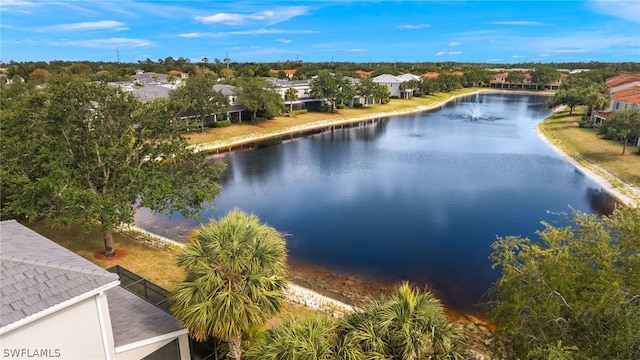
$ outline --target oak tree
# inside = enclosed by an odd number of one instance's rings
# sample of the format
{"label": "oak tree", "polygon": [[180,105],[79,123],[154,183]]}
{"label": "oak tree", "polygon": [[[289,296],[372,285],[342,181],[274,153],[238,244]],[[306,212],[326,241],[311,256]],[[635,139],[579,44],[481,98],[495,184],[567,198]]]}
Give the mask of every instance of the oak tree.
{"label": "oak tree", "polygon": [[30,219],[43,218],[51,223],[67,225],[76,223],[89,227],[99,224],[103,232],[106,256],[114,255],[113,232],[119,225],[132,223],[136,209],[146,207],[157,213],[179,212],[186,217],[197,217],[205,202],[211,201],[219,192],[218,180],[224,167],[221,163],[209,163],[204,154],[194,152],[179,131],[165,99],[144,103],[131,93],[103,84],[92,83],[68,76],[53,77],[45,89],[29,88],[21,91],[17,88],[7,92],[9,99],[3,99],[1,131],[2,135],[2,190],[7,196],[3,202],[3,216],[23,217]]}

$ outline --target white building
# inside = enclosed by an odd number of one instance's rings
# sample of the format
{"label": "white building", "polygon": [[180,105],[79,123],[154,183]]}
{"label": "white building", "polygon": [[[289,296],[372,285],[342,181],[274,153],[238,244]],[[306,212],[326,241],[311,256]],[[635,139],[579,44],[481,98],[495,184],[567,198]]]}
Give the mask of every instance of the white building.
{"label": "white building", "polygon": [[120,286],[119,276],[101,268],[13,220],[0,222],[0,342],[3,358],[74,359],[190,359],[188,332],[173,316]]}

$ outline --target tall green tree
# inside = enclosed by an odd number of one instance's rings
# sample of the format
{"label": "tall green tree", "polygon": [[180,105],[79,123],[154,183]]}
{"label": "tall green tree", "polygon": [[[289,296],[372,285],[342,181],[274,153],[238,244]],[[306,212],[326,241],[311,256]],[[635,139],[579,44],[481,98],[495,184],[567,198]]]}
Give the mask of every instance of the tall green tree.
{"label": "tall green tree", "polygon": [[99,224],[104,234],[105,256],[114,255],[113,232],[119,225],[132,223],[136,209],[146,206],[155,212],[168,213],[178,211],[185,217],[195,217],[203,207],[203,202],[212,200],[219,192],[218,180],[224,167],[221,163],[209,163],[203,154],[193,152],[179,131],[169,112],[168,102],[164,99],[143,103],[132,93],[67,76],[52,77],[47,87],[41,90],[30,88],[12,93],[9,99],[3,99],[1,130],[2,134],[2,194],[8,194],[3,204],[3,216],[23,217],[33,220],[43,217],[51,223],[67,225],[77,223],[90,227]]}
{"label": "tall green tree", "polygon": [[364,104],[365,108],[370,99],[374,99],[376,92],[378,84],[372,81],[372,79],[367,77],[362,79],[357,89],[357,94],[366,99]]}
{"label": "tall green tree", "polygon": [[425,78],[420,83],[419,87],[420,89],[423,94],[432,94],[440,90],[442,86],[439,82],[439,79]]}
{"label": "tall green tree", "polygon": [[457,325],[449,322],[440,301],[430,293],[423,293],[404,282],[390,297],[373,301],[361,310],[346,315],[338,336],[351,343],[355,343],[362,351],[365,359],[464,359],[464,342],[461,328]]}
{"label": "tall green tree", "polygon": [[189,77],[184,85],[170,91],[170,97],[171,105],[177,116],[182,117],[193,117],[197,118],[200,126],[201,132],[204,132],[205,120],[208,117],[216,117],[221,114],[225,114],[229,108],[229,98],[213,88],[216,83],[214,79],[205,75],[195,75]]}
{"label": "tall green tree", "polygon": [[532,81],[537,84],[537,87],[544,89],[546,85],[552,82],[559,80],[560,74],[553,66],[547,65],[536,65],[531,75],[532,77]]}
{"label": "tall green tree", "polygon": [[292,113],[293,109],[293,102],[298,100],[298,91],[294,88],[288,88],[285,92],[284,97],[286,102],[287,101],[288,101],[290,106],[289,110],[290,114]]}
{"label": "tall green tree", "polygon": [[341,87],[337,76],[327,71],[321,71],[317,76],[312,79],[311,86],[311,91],[310,93],[312,97],[320,99],[325,99],[329,102],[331,113],[334,110],[340,95]]}
{"label": "tall green tree", "polygon": [[553,352],[561,351],[575,359],[636,359],[640,354],[640,208],[620,207],[610,216],[600,217],[575,211],[564,219],[565,226],[554,226],[546,222],[536,241],[514,235],[498,239],[492,246],[493,251],[491,257],[495,267],[501,269],[502,274],[490,292],[492,300],[487,304],[496,327],[496,351],[499,358],[522,359],[549,359]]}
{"label": "tall green tree", "polygon": [[592,124],[597,111],[606,109],[610,105],[610,100],[606,93],[607,90],[605,86],[603,90],[601,86],[595,85],[595,84],[588,87],[583,96],[583,104],[589,108],[590,119]]}
{"label": "tall green tree", "polygon": [[564,105],[568,106],[570,110],[571,115],[576,106],[581,104],[584,99],[584,90],[576,88],[570,88],[568,89],[562,89],[556,92],[553,98],[549,101],[548,105],[551,107],[555,107],[560,105]]}
{"label": "tall green tree", "polygon": [[518,85],[522,87],[524,86],[523,81],[525,78],[524,73],[520,71],[510,71],[506,79],[510,84],[510,87],[518,87]]}
{"label": "tall green tree", "polygon": [[621,140],[623,144],[622,155],[625,154],[629,139],[633,137],[640,137],[640,109],[634,108],[629,108],[613,112],[609,118],[601,125],[599,132],[600,134],[615,140]]}
{"label": "tall green tree", "polygon": [[195,231],[191,241],[177,256],[177,264],[186,269],[186,279],[174,288],[171,297],[174,303],[172,309],[177,318],[183,321],[192,336],[199,340],[204,340],[213,336],[229,343],[230,356],[234,359],[242,359],[242,336],[251,329],[262,325],[270,318],[280,311],[285,300],[286,276],[286,249],[282,235],[273,228],[260,222],[259,218],[236,209],[217,221],[213,220]]}
{"label": "tall green tree", "polygon": [[268,119],[280,114],[284,106],[281,96],[275,90],[273,85],[262,79],[250,78],[244,77],[237,80],[237,90],[238,102],[244,106],[247,110],[251,111],[253,120],[260,116]]}

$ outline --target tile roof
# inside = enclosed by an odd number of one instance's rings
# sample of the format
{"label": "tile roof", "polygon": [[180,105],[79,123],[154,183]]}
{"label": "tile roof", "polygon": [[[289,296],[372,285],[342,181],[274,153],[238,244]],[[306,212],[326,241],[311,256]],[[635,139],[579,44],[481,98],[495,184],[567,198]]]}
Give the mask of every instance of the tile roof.
{"label": "tile roof", "polygon": [[372,80],[377,83],[400,83],[404,81],[395,76],[388,74],[383,74],[373,78]]}
{"label": "tile roof", "polygon": [[426,73],[421,75],[421,77],[425,78],[434,79],[438,78],[439,76],[440,75],[436,72],[428,72]]}
{"label": "tile roof", "polygon": [[26,227],[14,220],[0,221],[0,328],[41,312],[61,303],[104,287],[117,286],[119,279],[117,275],[110,273]]}
{"label": "tile roof", "polygon": [[137,96],[143,101],[150,101],[159,98],[164,98],[168,99],[170,97],[169,93],[171,89],[167,87],[155,84],[147,84],[141,87],[134,86],[132,92]]}
{"label": "tile roof", "polygon": [[270,73],[274,73],[277,74],[281,71],[282,71],[287,75],[291,76],[293,75],[298,71],[295,69],[290,69],[282,70],[274,69],[270,69]]}
{"label": "tile roof", "polygon": [[355,72],[358,76],[362,77],[366,77],[370,76],[373,72],[373,71],[368,72],[363,70],[356,70]]}
{"label": "tile roof", "polygon": [[640,104],[640,86],[637,85],[632,87],[625,89],[619,91],[611,94],[610,96],[613,100],[626,103]]}
{"label": "tile roof", "polygon": [[636,75],[624,74],[616,76],[606,79],[606,83],[609,89],[637,81],[640,81],[640,76]]}
{"label": "tile roof", "polygon": [[126,289],[119,286],[106,291],[109,309],[115,344],[116,347],[131,344],[185,329],[183,325],[176,318],[152,304]]}

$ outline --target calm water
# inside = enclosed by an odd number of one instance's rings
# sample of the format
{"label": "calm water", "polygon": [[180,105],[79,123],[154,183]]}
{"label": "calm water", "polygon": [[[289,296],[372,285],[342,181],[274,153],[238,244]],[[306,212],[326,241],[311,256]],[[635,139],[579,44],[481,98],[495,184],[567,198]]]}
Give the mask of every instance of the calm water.
{"label": "calm water", "polygon": [[[202,212],[203,220],[221,216],[234,207],[257,214],[263,221],[287,234],[289,256],[295,260],[352,273],[366,274],[390,281],[405,279],[434,288],[447,304],[462,310],[471,310],[499,274],[492,269],[489,259],[490,245],[497,236],[520,235],[535,238],[535,231],[542,229],[541,220],[556,222],[560,218],[547,212],[567,212],[572,208],[601,214],[611,208],[612,201],[599,186],[566,162],[537,137],[534,127],[550,113],[545,104],[546,97],[486,94],[462,98],[436,111],[385,119],[369,125],[324,133],[263,149],[231,153],[221,157],[228,165],[221,196],[216,199],[217,209]],[[138,225],[153,232],[174,238],[183,238],[201,222],[184,220],[177,215],[171,218],[151,216],[148,211],[141,210],[136,219]]]}

